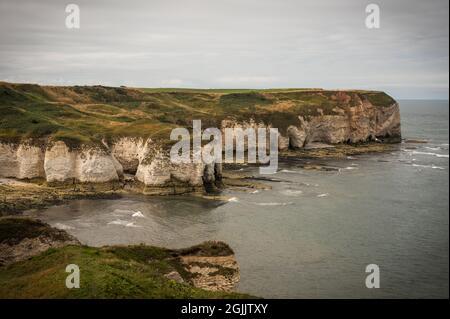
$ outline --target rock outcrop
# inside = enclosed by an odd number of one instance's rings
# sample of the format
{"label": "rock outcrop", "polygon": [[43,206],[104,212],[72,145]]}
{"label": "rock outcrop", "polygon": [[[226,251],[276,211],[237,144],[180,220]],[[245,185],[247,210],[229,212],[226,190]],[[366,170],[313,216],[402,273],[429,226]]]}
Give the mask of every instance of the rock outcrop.
{"label": "rock outcrop", "polygon": [[204,256],[183,256],[181,259],[187,270],[189,272],[194,275],[192,281],[194,286],[200,288],[212,291],[231,291],[240,280],[238,263],[234,255],[230,255],[228,256],[214,256],[210,257]]}
{"label": "rock outcrop", "polygon": [[157,150],[155,154],[149,155],[143,158],[138,167],[136,174],[136,179],[149,186],[163,186],[172,183],[179,183],[191,186],[203,186],[204,163],[184,163],[178,164],[172,163],[168,154],[162,150]]}
{"label": "rock outcrop", "polygon": [[130,138],[132,137],[124,137],[117,140],[112,144],[111,151],[115,158],[119,161],[122,166],[124,172],[128,173],[135,174],[143,157],[150,140],[145,141],[142,137]]}
{"label": "rock outcrop", "polygon": [[[310,143],[318,143],[333,144],[346,143],[351,144],[376,141],[393,142],[400,142],[401,138],[400,113],[399,106],[395,101],[391,104],[386,106],[380,107],[373,104],[368,100],[363,100],[356,95],[351,97],[354,104],[350,105],[337,106],[326,112],[319,107],[316,110],[318,114],[310,115],[297,115],[297,124],[290,123],[285,129],[280,131],[278,142],[280,151],[290,147],[293,148],[302,148],[306,146]],[[222,121],[222,128],[241,128],[245,130],[249,128],[255,129],[260,128],[268,128],[273,127],[269,120],[260,120],[259,122],[250,116],[249,120],[235,120],[227,119]],[[346,93],[340,92],[331,98],[342,99],[346,101],[351,98]]]}
{"label": "rock outcrop", "polygon": [[21,179],[28,179],[40,177],[45,177],[44,168],[44,153],[40,147],[32,145],[26,142],[20,144],[0,143],[0,177],[11,177]]}
{"label": "rock outcrop", "polygon": [[[232,291],[240,279],[240,273],[238,264],[233,251],[226,243],[218,241],[209,241],[193,247],[173,251],[172,254],[178,258],[186,271],[192,275],[190,280],[194,286],[200,288],[212,291]],[[177,274],[169,274],[174,278]]]}
{"label": "rock outcrop", "polygon": [[93,147],[89,148],[85,147],[80,150],[70,150],[66,144],[62,141],[58,141],[47,149],[45,153],[44,166],[45,176],[48,182],[63,182],[74,179],[81,182],[91,182],[95,183],[106,182],[117,180],[123,175],[123,170],[121,165],[110,152]]}
{"label": "rock outcrop", "polygon": [[368,101],[361,101],[359,98],[357,105],[345,108],[336,108],[332,110],[336,115],[321,115],[312,117],[308,120],[299,117],[300,124],[299,131],[293,136],[306,136],[306,142],[317,142],[333,144],[342,143],[356,143],[379,140],[395,141],[399,142],[401,137],[400,124],[400,116],[399,107],[397,103],[381,108],[376,107]]}
{"label": "rock outcrop", "polygon": [[[19,179],[43,178],[50,182],[102,183],[121,180],[127,174],[134,175],[134,179],[149,187],[183,187],[190,189],[204,186],[207,190],[214,190],[214,185],[221,183],[221,163],[186,163],[178,164],[170,161],[168,146],[170,131],[176,127],[191,128],[194,119],[201,119],[203,129],[215,126],[223,131],[227,128],[256,129],[265,129],[268,142],[270,128],[278,128],[278,146],[280,150],[307,148],[315,143],[334,144],[345,143],[351,144],[371,141],[386,142],[399,142],[401,137],[399,105],[385,93],[374,91],[359,91],[297,90],[248,92],[244,93],[184,92],[149,92],[127,88],[112,88],[100,86],[84,87],[57,87],[8,83],[0,82],[0,177],[11,177]],[[245,138],[243,149],[249,148]]]}
{"label": "rock outcrop", "polygon": [[147,186],[156,187],[179,186],[185,186],[190,189],[201,188],[205,184],[212,184],[221,177],[221,164],[185,163],[171,163],[169,152],[159,145],[153,143],[151,139],[134,139],[127,137],[117,139],[111,147],[84,146],[76,149],[71,149],[62,141],[51,142],[44,148],[27,144],[0,143],[0,177],[10,177],[20,179],[45,178],[47,182],[62,182],[101,183],[121,180],[124,175],[124,171],[128,173],[135,173],[135,179]]}
{"label": "rock outcrop", "polygon": [[68,245],[80,245],[79,241],[72,236],[61,230],[53,228],[46,224],[38,220],[34,220],[26,218],[2,218],[0,221],[0,266],[8,265],[26,259],[43,252],[50,248],[56,248]]}

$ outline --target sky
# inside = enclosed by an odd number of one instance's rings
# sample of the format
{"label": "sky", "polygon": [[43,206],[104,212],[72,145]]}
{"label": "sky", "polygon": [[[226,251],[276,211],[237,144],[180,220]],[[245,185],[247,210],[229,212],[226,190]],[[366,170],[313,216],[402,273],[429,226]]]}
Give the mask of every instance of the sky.
{"label": "sky", "polygon": [[[61,85],[100,85],[144,87],[243,88],[278,88],[309,87],[331,89],[367,89],[382,90],[398,99],[449,99],[449,4],[448,0],[389,0],[385,1],[337,0],[130,0],[124,1],[102,0],[19,0],[0,0],[0,81]],[[365,7],[373,2],[380,6],[380,29],[367,29]],[[68,29],[65,24],[66,16],[65,8],[71,2],[80,7],[80,29]]]}

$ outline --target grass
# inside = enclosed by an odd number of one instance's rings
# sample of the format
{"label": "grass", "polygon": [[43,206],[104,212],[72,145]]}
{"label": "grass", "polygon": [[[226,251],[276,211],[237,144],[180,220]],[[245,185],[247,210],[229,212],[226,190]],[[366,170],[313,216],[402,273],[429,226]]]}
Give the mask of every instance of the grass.
{"label": "grass", "polygon": [[[77,245],[74,239],[64,231],[53,228],[43,222],[27,218],[8,217],[0,219],[0,248],[7,246],[15,247],[26,239],[40,238],[41,242],[49,243],[56,242],[64,242],[72,244],[58,248],[52,248],[30,258],[11,264],[0,266],[0,299],[7,298],[253,298],[249,295],[233,292],[213,292],[194,287],[192,283],[197,274],[189,272],[182,260],[182,256],[228,256],[234,253],[229,246],[222,242],[207,242],[185,249],[169,249],[145,245],[92,247]],[[65,270],[68,264],[76,264],[80,270],[80,289],[68,289],[65,284],[68,274]],[[178,272],[184,281],[180,283],[165,276],[174,271]],[[224,267],[216,267],[226,276],[234,270]],[[4,252],[0,250],[0,259],[4,257]]]}
{"label": "grass", "polygon": [[[178,283],[163,276],[172,271],[178,271],[185,280],[189,280],[188,276],[179,269],[183,268],[177,258],[173,258],[170,250],[151,246],[137,245],[139,246],[97,248],[82,246],[68,246],[56,249],[50,249],[42,254],[0,269],[0,298],[251,298],[249,295],[231,292],[212,292],[200,289],[184,283]],[[68,264],[77,264],[80,270],[80,289],[68,289],[65,285],[66,276],[70,275],[64,271]]]}
{"label": "grass", "polygon": [[65,141],[70,147],[75,148],[83,144],[101,145],[102,140],[109,141],[121,136],[144,137],[151,137],[155,140],[168,141],[171,129],[175,127],[191,127],[193,119],[202,119],[204,128],[212,126],[219,127],[222,119],[231,118],[242,121],[247,121],[252,118],[278,128],[283,132],[290,125],[298,125],[297,117],[301,115],[306,117],[318,115],[320,108],[324,114],[334,114],[334,108],[350,106],[358,99],[367,100],[379,107],[388,106],[395,102],[391,97],[382,92],[370,91],[345,91],[350,98],[350,102],[343,102],[336,98],[338,92],[320,89],[226,89],[202,89],[148,88],[138,89],[121,87],[87,86],[57,87],[0,82],[0,141],[19,141],[25,139],[33,141],[45,141],[49,138]]}
{"label": "grass", "polygon": [[237,93],[263,92],[272,93],[276,92],[297,91],[322,90],[321,88],[278,88],[256,89],[211,89],[213,88],[208,89],[190,88],[140,88],[142,91],[150,93],[200,93],[226,94]]}

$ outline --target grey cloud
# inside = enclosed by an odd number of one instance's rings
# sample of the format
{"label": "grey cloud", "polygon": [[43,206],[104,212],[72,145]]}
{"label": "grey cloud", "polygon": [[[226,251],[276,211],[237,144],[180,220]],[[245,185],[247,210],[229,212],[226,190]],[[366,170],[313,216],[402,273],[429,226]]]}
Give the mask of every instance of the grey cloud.
{"label": "grey cloud", "polygon": [[381,9],[381,29],[369,30],[364,26],[365,6],[371,1],[351,0],[336,1],[330,0],[303,1],[297,0],[231,0],[227,1],[209,0],[176,1],[172,0],[99,1],[71,0],[81,7],[81,30],[69,30],[64,27],[66,2],[54,0],[30,1],[3,0],[0,4],[0,79],[15,82],[35,82],[43,84],[94,84],[139,86],[232,87],[305,87],[382,89],[398,98],[447,98],[449,82],[448,70],[449,62],[448,1],[388,0],[377,1]]}

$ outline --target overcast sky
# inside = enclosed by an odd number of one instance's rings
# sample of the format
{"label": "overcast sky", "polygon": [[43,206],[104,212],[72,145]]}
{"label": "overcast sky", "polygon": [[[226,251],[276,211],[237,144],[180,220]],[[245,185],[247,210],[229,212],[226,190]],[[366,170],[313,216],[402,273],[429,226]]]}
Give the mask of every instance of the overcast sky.
{"label": "overcast sky", "polygon": [[[434,98],[447,99],[449,90],[449,57],[448,0],[390,0],[386,1],[334,0],[131,0],[124,1],[90,0],[59,1],[55,0],[0,0],[0,80],[12,82],[27,82],[64,85],[83,84],[123,85],[141,87],[251,88],[293,87],[352,88],[384,90],[396,98]],[[373,1],[381,8],[381,29],[367,29],[365,25],[365,6]],[[67,29],[65,8],[68,3],[78,4],[81,11],[81,29]]]}

